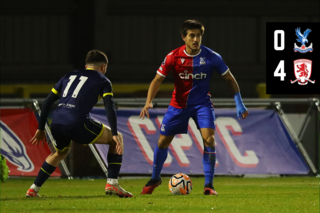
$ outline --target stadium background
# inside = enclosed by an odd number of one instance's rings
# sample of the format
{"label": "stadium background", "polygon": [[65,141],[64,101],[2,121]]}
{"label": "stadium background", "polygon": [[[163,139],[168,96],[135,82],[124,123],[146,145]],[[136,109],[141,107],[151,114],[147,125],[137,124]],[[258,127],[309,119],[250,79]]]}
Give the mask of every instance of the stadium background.
{"label": "stadium background", "polygon": [[[85,55],[88,51],[94,48],[104,51],[108,56],[110,61],[107,76],[113,83],[115,97],[146,97],[147,88],[161,62],[169,52],[183,44],[179,34],[178,28],[184,20],[194,18],[200,20],[205,26],[205,33],[203,39],[203,45],[207,46],[220,53],[236,78],[240,86],[243,98],[278,98],[319,97],[319,95],[265,95],[266,51],[265,22],[319,22],[319,1],[314,0],[298,1],[273,0],[269,1],[236,1],[232,0],[220,1],[155,1],[142,0],[138,1],[123,0],[111,1],[97,0],[93,1],[85,0],[50,0],[44,1],[2,0],[0,4],[1,24],[1,79],[1,98],[44,98],[61,76],[73,69],[83,67]],[[95,159],[88,148],[74,144],[73,151],[66,161],[72,174],[79,177],[104,175]],[[218,75],[213,75],[210,91],[214,98],[231,98],[231,94],[223,81]],[[173,87],[173,80],[169,76],[156,98],[170,98]],[[290,105],[285,112],[301,113],[306,111],[308,106]]]}

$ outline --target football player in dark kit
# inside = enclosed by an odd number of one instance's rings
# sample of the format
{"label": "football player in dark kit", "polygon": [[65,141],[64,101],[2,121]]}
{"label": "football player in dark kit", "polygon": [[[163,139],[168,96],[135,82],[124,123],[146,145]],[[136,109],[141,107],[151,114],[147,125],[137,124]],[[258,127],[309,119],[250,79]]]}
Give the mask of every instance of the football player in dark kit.
{"label": "football player in dark kit", "polygon": [[[123,139],[121,134],[117,132],[117,121],[113,97],[112,86],[110,81],[104,74],[106,73],[108,62],[107,56],[102,52],[98,50],[92,50],[87,53],[85,69],[73,71],[67,74],[59,80],[45,100],[43,104],[38,129],[30,142],[33,144],[38,145],[40,141],[44,142],[46,138],[45,125],[52,104],[60,98],[57,109],[53,113],[51,128],[52,134],[55,140],[55,145],[56,152],[49,155],[43,164],[34,182],[26,194],[26,197],[39,197],[38,193],[42,185],[54,171],[62,159],[68,155],[71,147],[71,141],[82,144],[88,144],[93,143],[109,145],[108,157],[108,177],[105,189],[105,193],[111,195],[116,195],[120,197],[132,197],[132,194],[121,187],[118,182],[118,176],[122,162],[123,146]],[[103,124],[92,119],[89,114],[93,107],[101,97],[103,99],[107,116],[111,129]]]}

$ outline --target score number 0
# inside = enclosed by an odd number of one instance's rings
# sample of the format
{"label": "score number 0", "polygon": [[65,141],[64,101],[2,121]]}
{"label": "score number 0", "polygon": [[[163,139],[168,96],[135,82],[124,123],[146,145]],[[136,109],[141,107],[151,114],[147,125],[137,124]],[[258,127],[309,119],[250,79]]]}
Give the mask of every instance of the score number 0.
{"label": "score number 0", "polygon": [[[274,49],[277,51],[283,51],[285,47],[284,37],[285,33],[283,30],[275,30],[274,33]],[[280,77],[280,81],[284,81],[286,74],[284,71],[284,60],[280,60],[280,61],[275,71],[274,72],[274,77]],[[278,40],[279,36],[280,34],[280,46]]]}

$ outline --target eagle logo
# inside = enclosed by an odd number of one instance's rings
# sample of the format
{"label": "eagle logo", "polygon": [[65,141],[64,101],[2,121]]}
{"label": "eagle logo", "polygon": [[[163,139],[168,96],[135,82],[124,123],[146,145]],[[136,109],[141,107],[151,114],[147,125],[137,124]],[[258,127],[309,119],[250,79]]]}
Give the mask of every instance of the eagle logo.
{"label": "eagle logo", "polygon": [[1,154],[5,156],[8,161],[18,167],[17,170],[27,172],[32,172],[34,169],[34,165],[27,153],[26,148],[24,144],[21,140],[4,122],[0,121],[1,139]]}
{"label": "eagle logo", "polygon": [[310,29],[306,29],[302,35],[300,28],[296,28],[298,29],[295,29],[296,35],[298,37],[297,41],[301,43],[301,47],[299,47],[295,42],[294,47],[294,51],[297,52],[304,53],[311,52],[313,51],[312,44],[312,42],[309,47],[306,47],[306,43],[308,43],[309,42],[307,38],[309,34],[312,30]]}

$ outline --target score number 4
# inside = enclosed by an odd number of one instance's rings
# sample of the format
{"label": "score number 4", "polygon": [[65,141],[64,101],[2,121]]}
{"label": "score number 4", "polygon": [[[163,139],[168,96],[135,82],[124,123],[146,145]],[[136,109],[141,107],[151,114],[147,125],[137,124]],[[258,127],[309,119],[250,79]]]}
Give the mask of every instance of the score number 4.
{"label": "score number 4", "polygon": [[[284,36],[285,34],[283,30],[275,30],[274,33],[274,49],[277,51],[283,51],[285,47]],[[274,77],[280,77],[280,81],[284,81],[286,74],[284,70],[284,60],[280,60],[280,61],[275,71],[274,72]],[[280,46],[278,40],[279,36],[280,34]]]}

